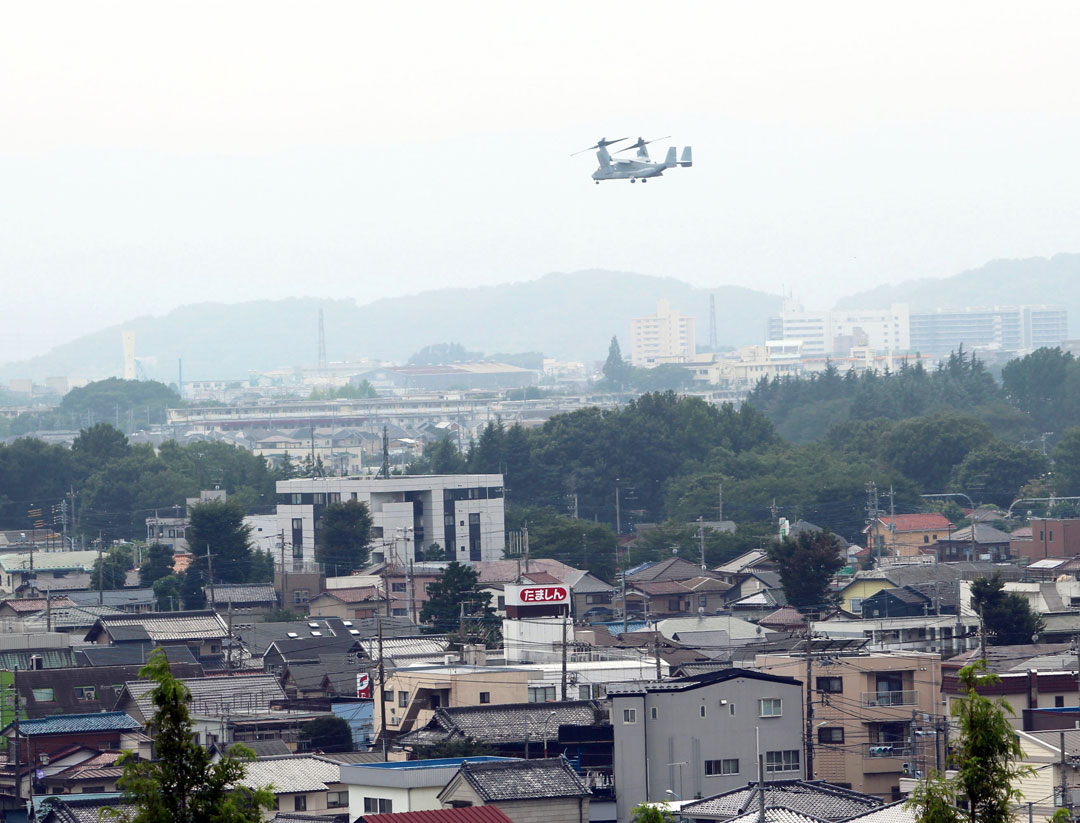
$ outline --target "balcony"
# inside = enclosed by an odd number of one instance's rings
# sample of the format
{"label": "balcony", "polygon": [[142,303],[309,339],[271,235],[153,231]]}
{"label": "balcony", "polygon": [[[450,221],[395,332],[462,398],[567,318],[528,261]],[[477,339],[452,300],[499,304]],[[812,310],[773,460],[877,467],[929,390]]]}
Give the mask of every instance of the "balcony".
{"label": "balcony", "polygon": [[904,772],[905,764],[910,762],[911,749],[907,743],[869,743],[864,746],[864,758],[862,767],[865,774],[887,774]]}
{"label": "balcony", "polygon": [[866,707],[884,707],[915,706],[919,705],[919,693],[915,690],[896,690],[894,691],[885,691],[863,692],[861,696],[861,706]]}

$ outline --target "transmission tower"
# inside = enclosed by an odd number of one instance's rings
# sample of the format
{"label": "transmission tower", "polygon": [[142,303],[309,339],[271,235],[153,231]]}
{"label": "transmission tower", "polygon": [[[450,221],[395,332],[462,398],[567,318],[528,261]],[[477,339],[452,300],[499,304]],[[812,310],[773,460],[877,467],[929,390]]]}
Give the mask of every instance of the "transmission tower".
{"label": "transmission tower", "polygon": [[318,312],[318,370],[320,374],[325,374],[327,367],[327,362],[324,321],[324,313],[321,307]]}

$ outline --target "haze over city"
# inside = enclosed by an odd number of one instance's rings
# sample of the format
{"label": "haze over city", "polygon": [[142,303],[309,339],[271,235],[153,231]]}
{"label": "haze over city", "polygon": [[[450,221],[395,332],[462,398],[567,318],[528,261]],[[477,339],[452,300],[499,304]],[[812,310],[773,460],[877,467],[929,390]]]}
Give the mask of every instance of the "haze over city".
{"label": "haze over city", "polygon": [[[19,361],[99,328],[191,303],[309,296],[354,298],[359,303],[449,285],[468,286],[534,279],[545,273],[595,267],[677,277],[697,286],[739,285],[794,296],[823,309],[846,293],[915,277],[944,277],[998,258],[1048,256],[1080,247],[1076,31],[1080,10],[1068,3],[891,4],[581,4],[317,5],[237,2],[166,7],[136,3],[32,5],[10,8],[0,38],[0,105],[7,116],[0,137],[0,270],[8,312],[0,332],[0,362]],[[600,137],[640,135],[694,146],[696,164],[648,185],[592,184],[593,156],[568,156]]]}

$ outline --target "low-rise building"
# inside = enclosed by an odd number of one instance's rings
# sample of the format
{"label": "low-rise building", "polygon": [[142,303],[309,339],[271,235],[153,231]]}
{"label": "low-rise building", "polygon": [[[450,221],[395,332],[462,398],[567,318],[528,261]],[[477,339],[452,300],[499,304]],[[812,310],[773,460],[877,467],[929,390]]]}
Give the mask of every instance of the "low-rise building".
{"label": "low-rise building", "polygon": [[548,759],[477,762],[466,760],[437,797],[445,808],[495,805],[515,823],[563,823],[576,820],[580,823],[590,820],[590,791],[563,756]]}

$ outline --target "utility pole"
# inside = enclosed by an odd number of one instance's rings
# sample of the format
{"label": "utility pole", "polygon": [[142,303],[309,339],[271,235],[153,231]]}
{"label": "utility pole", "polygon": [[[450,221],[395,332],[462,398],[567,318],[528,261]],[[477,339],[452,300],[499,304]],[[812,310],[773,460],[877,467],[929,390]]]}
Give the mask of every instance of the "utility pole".
{"label": "utility pole", "polygon": [[[103,558],[102,554],[103,540],[102,531],[99,529],[98,546],[98,576],[99,598],[99,605],[103,605],[103,594],[104,590],[103,583]],[[32,552],[31,554],[31,569],[32,567]]]}
{"label": "utility pole", "polygon": [[568,672],[567,665],[568,649],[567,626],[567,620],[564,615],[562,623],[562,642],[561,665],[561,701],[568,701],[567,689],[568,687]]}
{"label": "utility pole", "polygon": [[621,523],[620,500],[620,490],[618,484],[618,480],[617,478],[615,489],[616,526],[616,532],[617,538],[621,533]]}
{"label": "utility pole", "polygon": [[383,651],[383,633],[381,616],[376,613],[377,631],[378,674],[379,682],[380,712],[380,735],[384,760],[388,759],[387,722],[386,717],[385,674]]}
{"label": "utility pole", "polygon": [[1060,766],[1059,764],[1060,775],[1061,807],[1068,808],[1071,817],[1072,805],[1068,796],[1066,764],[1065,732],[1060,732]]}
{"label": "utility pole", "polygon": [[890,509],[890,520],[891,548],[890,553],[892,557],[897,557],[896,534],[896,525],[894,499],[894,490],[892,485],[890,485],[889,493]]}
{"label": "utility pole", "polygon": [[587,534],[583,532],[582,535],[582,552],[583,550],[582,559],[582,568],[587,570]]}
{"label": "utility pole", "polygon": [[52,632],[51,605],[51,599],[50,590],[46,588],[46,610],[47,632]]}
{"label": "utility pole", "polygon": [[621,593],[622,601],[623,623],[623,632],[625,635],[628,631],[628,624],[626,582],[626,575],[625,562],[623,563],[624,567],[621,572]]}
{"label": "utility pole", "polygon": [[413,572],[414,565],[414,561],[410,558],[408,562],[407,588],[408,596],[408,613],[415,624],[417,617],[415,607],[414,588],[415,584],[415,580]]}
{"label": "utility pole", "polygon": [[208,543],[206,556],[208,563],[208,577],[207,581],[209,589],[211,608],[214,608],[215,604],[213,576],[212,561],[212,557]]}
{"label": "utility pole", "polygon": [[723,522],[723,490],[722,481],[718,485],[718,501],[719,505],[718,510],[719,511],[718,518],[719,522]]}
{"label": "utility pole", "polygon": [[701,568],[703,571],[707,569],[705,557],[705,541],[703,523],[703,517],[699,515],[698,522],[698,536],[700,552],[700,560]]}
{"label": "utility pole", "polygon": [[233,665],[232,667],[234,638],[233,635],[233,603],[231,595],[228,602],[227,621],[228,638],[227,665],[227,672],[230,677],[233,673]]}
{"label": "utility pole", "polygon": [[771,519],[773,523],[778,523],[778,509],[776,505],[775,497],[773,497],[771,502],[770,509]]}
{"label": "utility pole", "polygon": [[573,515],[574,519],[579,519],[579,500],[578,493],[575,491],[573,494]]}
{"label": "utility pole", "polygon": [[529,548],[528,525],[524,524],[522,529],[523,551],[525,563],[525,573],[528,574],[530,570],[529,565]]}
{"label": "utility pole", "polygon": [[20,719],[21,710],[20,697],[18,689],[18,677],[19,669],[16,665],[13,670],[12,686],[14,690],[14,731],[15,753],[15,791],[16,807],[22,800],[21,783]]}
{"label": "utility pole", "polygon": [[979,610],[980,630],[980,657],[982,660],[986,660],[986,630],[983,612],[983,608],[980,604]]}
{"label": "utility pole", "polygon": [[867,544],[872,556],[875,549],[879,548],[878,543],[879,519],[878,499],[876,483],[873,481],[866,482],[867,502],[867,519],[868,535]]}
{"label": "utility pole", "polygon": [[808,620],[805,644],[805,714],[806,736],[806,777],[808,781],[814,779],[813,763],[814,749],[813,736],[814,732],[812,690],[811,686],[812,680],[812,622]]}
{"label": "utility pole", "polygon": [[284,529],[280,530],[279,544],[281,575],[280,594],[281,592],[281,608],[287,608],[286,601],[286,594],[287,590],[286,581],[285,554],[285,550]]}
{"label": "utility pole", "polygon": [[916,710],[912,710],[912,718],[910,723],[909,744],[909,769],[912,777],[917,777],[919,772],[918,764],[917,741],[917,714]]}
{"label": "utility pole", "polygon": [[659,634],[658,630],[654,625],[654,654],[656,674],[656,680],[661,682],[662,676]]}

